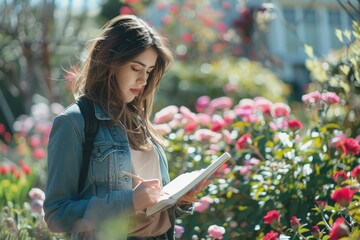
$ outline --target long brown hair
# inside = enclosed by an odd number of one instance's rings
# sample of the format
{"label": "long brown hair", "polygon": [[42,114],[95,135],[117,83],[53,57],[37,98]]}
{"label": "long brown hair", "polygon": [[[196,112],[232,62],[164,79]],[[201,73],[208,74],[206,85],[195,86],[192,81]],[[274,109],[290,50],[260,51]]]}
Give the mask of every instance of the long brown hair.
{"label": "long brown hair", "polygon": [[[161,37],[156,31],[139,18],[133,15],[121,15],[114,18],[104,25],[98,37],[91,42],[88,46],[89,55],[81,69],[74,83],[73,93],[76,98],[83,95],[97,103],[109,114],[114,125],[120,122],[125,126],[131,147],[137,150],[147,150],[150,146],[148,142],[148,138],[162,145],[164,144],[164,140],[156,131],[153,127],[149,118],[152,109],[155,93],[159,86],[160,81],[169,65],[173,61],[172,53],[166,45],[165,39]],[[158,55],[154,69],[148,77],[146,86],[140,95],[131,102],[126,104],[119,90],[116,81],[115,73],[118,66],[125,64],[134,58],[148,48],[152,48],[156,51]]]}

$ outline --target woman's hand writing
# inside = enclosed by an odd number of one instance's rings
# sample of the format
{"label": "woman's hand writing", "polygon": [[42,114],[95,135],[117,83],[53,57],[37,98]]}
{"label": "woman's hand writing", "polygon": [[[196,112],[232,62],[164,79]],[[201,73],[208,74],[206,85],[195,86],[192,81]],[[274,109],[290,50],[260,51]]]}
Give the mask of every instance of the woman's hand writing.
{"label": "woman's hand writing", "polygon": [[160,181],[157,179],[151,179],[149,180],[145,180],[141,182],[133,189],[132,196],[133,200],[133,204],[135,211],[141,211],[152,205],[156,203],[160,195],[161,189],[160,185]]}

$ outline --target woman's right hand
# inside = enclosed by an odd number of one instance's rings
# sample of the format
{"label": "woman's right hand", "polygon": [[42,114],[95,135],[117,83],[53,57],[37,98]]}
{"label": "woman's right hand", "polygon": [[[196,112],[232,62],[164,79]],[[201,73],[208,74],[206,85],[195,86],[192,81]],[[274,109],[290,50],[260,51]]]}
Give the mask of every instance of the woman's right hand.
{"label": "woman's right hand", "polygon": [[160,181],[157,179],[151,179],[149,180],[145,180],[141,182],[133,189],[132,196],[133,200],[133,204],[135,211],[141,211],[154,204],[157,202],[161,192]]}

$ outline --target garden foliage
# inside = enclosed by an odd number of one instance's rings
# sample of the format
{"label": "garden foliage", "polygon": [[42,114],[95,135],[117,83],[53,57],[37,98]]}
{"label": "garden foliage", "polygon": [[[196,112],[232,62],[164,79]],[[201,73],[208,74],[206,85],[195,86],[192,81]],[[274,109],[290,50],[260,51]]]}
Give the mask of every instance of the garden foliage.
{"label": "garden foliage", "polygon": [[[200,195],[193,215],[178,220],[176,228],[178,239],[277,239],[281,236],[287,236],[291,239],[358,239],[360,218],[359,191],[360,170],[359,165],[359,153],[360,149],[358,132],[359,121],[357,105],[352,102],[358,100],[359,72],[359,54],[357,46],[349,46],[348,51],[338,60],[338,64],[331,62],[332,68],[322,69],[327,61],[310,56],[309,69],[313,74],[315,83],[319,76],[323,76],[322,83],[303,96],[301,106],[302,118],[297,117],[290,105],[281,100],[252,96],[238,98],[237,92],[244,88],[234,89],[223,96],[210,97],[205,95],[198,98],[194,106],[182,106],[170,105],[154,114],[154,122],[157,128],[168,141],[167,154],[171,168],[171,179],[181,173],[205,166],[224,151],[230,152],[232,159],[215,174],[212,184]],[[47,138],[53,117],[62,110],[62,106],[52,105],[50,109],[46,104],[36,104],[32,116],[21,116],[15,124],[16,133],[12,138],[7,132],[1,132],[1,142],[0,193],[7,202],[1,202],[0,227],[0,238],[11,239],[54,239],[62,237],[49,232],[43,220],[42,202],[44,197],[46,167],[45,163]],[[359,32],[356,24],[352,35],[358,42]],[[8,186],[15,192],[11,196],[4,189]]]}

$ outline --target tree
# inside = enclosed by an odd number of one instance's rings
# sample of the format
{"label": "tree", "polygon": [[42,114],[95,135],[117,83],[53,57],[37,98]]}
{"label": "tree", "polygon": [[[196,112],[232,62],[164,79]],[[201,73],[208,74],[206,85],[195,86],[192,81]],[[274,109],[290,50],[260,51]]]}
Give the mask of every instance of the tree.
{"label": "tree", "polygon": [[65,65],[69,65],[69,57],[74,50],[82,46],[81,39],[79,38],[88,15],[88,5],[87,1],[83,1],[83,5],[78,9],[74,9],[74,5],[72,0],[70,0],[60,5],[59,1],[51,0],[38,1],[22,0],[10,0],[0,3],[0,46],[0,122],[5,122],[7,126],[11,131],[11,125],[14,119],[19,115],[23,113],[29,113],[33,102],[33,97],[36,93],[45,98],[50,102],[59,101],[64,93],[64,91],[59,91],[59,87],[64,87],[63,81],[57,81],[63,78],[61,68]]}

